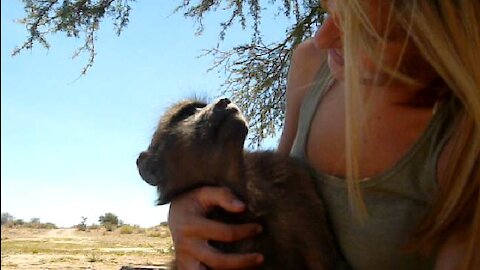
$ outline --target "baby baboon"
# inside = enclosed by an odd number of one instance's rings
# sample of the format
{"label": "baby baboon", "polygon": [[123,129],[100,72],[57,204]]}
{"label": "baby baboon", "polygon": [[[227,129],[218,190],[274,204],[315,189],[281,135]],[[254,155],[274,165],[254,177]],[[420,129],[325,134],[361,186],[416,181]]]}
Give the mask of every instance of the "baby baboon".
{"label": "baby baboon", "polygon": [[137,164],[141,177],[148,183],[157,187],[159,194],[159,204],[168,203],[176,196],[201,186],[222,186],[230,188],[247,206],[247,210],[241,214],[232,214],[218,208],[209,213],[209,218],[229,223],[260,223],[263,227],[262,233],[252,239],[231,243],[210,243],[221,251],[238,253],[257,252],[264,254],[264,265],[258,269],[284,270],[301,269],[332,269],[339,256],[333,236],[327,223],[324,207],[315,190],[315,186],[307,169],[299,162],[292,158],[281,156],[272,151],[244,151],[243,146],[248,130],[245,118],[236,105],[224,98],[210,105],[194,100],[183,101],[173,106],[161,119],[148,149],[140,154],[137,160]]}

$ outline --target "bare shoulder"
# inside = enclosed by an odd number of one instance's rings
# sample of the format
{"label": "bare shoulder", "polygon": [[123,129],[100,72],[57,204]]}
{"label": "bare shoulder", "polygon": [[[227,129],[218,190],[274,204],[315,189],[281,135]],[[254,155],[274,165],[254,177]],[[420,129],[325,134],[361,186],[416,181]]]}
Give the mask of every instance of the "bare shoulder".
{"label": "bare shoulder", "polygon": [[289,153],[295,137],[296,132],[300,106],[306,94],[313,84],[318,70],[327,58],[325,51],[316,48],[312,40],[308,39],[297,46],[293,51],[288,75],[287,82],[285,117],[284,125],[278,148],[278,152],[285,155]]}
{"label": "bare shoulder", "polygon": [[315,59],[315,57],[326,58],[326,51],[324,50],[318,49],[314,44],[313,39],[310,38],[301,43],[297,45],[293,52],[293,58],[302,58],[307,61],[314,62],[312,63],[318,62],[319,58]]}
{"label": "bare shoulder", "polygon": [[288,78],[287,87],[287,103],[291,103],[292,106],[297,107],[305,95],[311,87],[315,79],[315,75],[320,67],[327,59],[325,51],[316,48],[311,39],[309,39],[298,45],[293,52]]}

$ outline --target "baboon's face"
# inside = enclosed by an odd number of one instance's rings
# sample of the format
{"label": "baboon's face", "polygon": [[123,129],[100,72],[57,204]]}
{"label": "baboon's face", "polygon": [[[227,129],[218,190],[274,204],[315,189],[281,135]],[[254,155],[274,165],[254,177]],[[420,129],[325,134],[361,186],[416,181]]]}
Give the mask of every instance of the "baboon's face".
{"label": "baboon's face", "polygon": [[136,161],[141,177],[150,184],[157,186],[162,192],[175,188],[195,184],[194,181],[212,181],[216,178],[224,176],[232,161],[237,163],[243,152],[243,144],[248,130],[246,121],[236,105],[232,103],[227,99],[221,99],[211,104],[207,104],[196,101],[184,101],[173,106],[161,119],[148,150],[141,153]]}

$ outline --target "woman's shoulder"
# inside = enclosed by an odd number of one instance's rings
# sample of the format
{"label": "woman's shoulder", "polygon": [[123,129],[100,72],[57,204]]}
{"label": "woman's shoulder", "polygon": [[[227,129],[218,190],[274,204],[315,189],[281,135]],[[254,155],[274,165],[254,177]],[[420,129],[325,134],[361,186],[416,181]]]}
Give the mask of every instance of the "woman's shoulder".
{"label": "woman's shoulder", "polygon": [[303,70],[308,68],[313,69],[318,69],[323,62],[327,60],[327,54],[326,50],[319,49],[315,45],[313,39],[310,38],[299,44],[295,48],[292,53],[292,67],[302,67]]}
{"label": "woman's shoulder", "polygon": [[288,76],[287,99],[299,101],[305,96],[306,92],[310,89],[312,84],[319,69],[326,60],[327,62],[327,54],[325,50],[318,49],[314,44],[313,39],[308,39],[297,46],[292,53],[291,63]]}
{"label": "woman's shoulder", "polygon": [[294,140],[298,124],[299,111],[303,100],[314,83],[316,75],[319,69],[326,60],[326,52],[317,48],[316,47],[311,38],[298,45],[293,51],[288,74],[287,83],[286,103],[284,125],[278,148],[279,153],[288,155]]}

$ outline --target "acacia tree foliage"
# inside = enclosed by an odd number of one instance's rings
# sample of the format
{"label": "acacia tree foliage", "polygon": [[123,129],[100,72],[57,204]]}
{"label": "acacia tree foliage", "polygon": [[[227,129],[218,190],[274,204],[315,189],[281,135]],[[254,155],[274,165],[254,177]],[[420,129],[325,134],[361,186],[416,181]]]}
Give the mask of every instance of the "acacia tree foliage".
{"label": "acacia tree foliage", "polygon": [[[237,23],[244,29],[251,27],[251,39],[228,50],[220,50],[218,46],[205,50],[205,55],[211,55],[214,59],[211,70],[215,69],[220,72],[225,72],[227,76],[221,87],[222,94],[230,97],[239,105],[250,121],[253,143],[258,144],[266,137],[274,134],[283,122],[287,71],[292,49],[306,37],[311,36],[314,25],[321,23],[323,11],[319,6],[319,0],[270,0],[262,4],[275,8],[266,9],[256,0],[200,0],[195,3],[189,0],[182,0],[174,12],[181,12],[186,17],[195,20],[198,24],[197,33],[201,33],[204,27],[203,20],[208,14],[214,16],[216,11],[228,14],[226,20],[220,24],[219,43],[223,40],[230,27]],[[74,56],[87,52],[89,56],[88,62],[82,71],[84,75],[93,64],[95,59],[95,43],[102,20],[109,19],[113,22],[117,36],[128,25],[132,0],[23,0],[26,16],[18,21],[24,24],[29,33],[27,40],[13,51],[13,56],[26,49],[31,49],[36,42],[49,49],[48,35],[59,32],[75,38],[84,38],[83,45],[75,52]],[[263,12],[276,12],[276,16],[284,16],[293,19],[294,23],[285,29],[285,37],[279,41],[266,44],[262,38],[260,28]]]}

